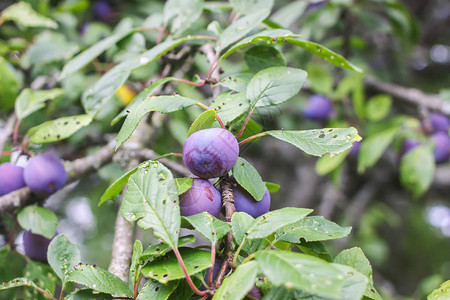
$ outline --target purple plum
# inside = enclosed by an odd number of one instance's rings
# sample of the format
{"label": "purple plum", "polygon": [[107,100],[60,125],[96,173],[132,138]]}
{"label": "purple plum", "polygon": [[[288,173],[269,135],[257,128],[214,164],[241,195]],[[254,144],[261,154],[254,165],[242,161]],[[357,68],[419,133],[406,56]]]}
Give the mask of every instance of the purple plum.
{"label": "purple plum", "polygon": [[409,138],[403,141],[400,156],[402,157],[407,153],[416,147],[420,145],[420,144],[417,140]]}
{"label": "purple plum", "polygon": [[[29,258],[45,263],[47,263],[47,253],[48,247],[52,239],[49,239],[41,235],[35,234],[30,231],[26,231],[23,235],[23,242],[25,253]],[[57,232],[54,237],[58,234]]]}
{"label": "purple plum", "polygon": [[447,133],[450,128],[450,121],[448,117],[440,113],[431,113],[429,117],[429,122],[427,125],[429,124],[429,128],[424,124],[426,122],[422,122],[422,124],[423,128],[432,130],[431,131],[431,133],[442,132],[443,132]]}
{"label": "purple plum", "polygon": [[335,112],[333,105],[330,99],[322,95],[315,94],[315,95],[310,96],[309,100],[304,109],[303,113],[306,118],[313,120],[319,121],[327,119],[331,117]]}
{"label": "purple plum", "polygon": [[33,192],[40,195],[49,195],[60,189],[66,182],[68,176],[63,164],[59,158],[53,154],[49,153],[44,153],[36,156],[31,159],[25,169],[24,174],[25,183],[30,189]]}
{"label": "purple plum", "polygon": [[353,143],[351,148],[349,152],[349,156],[352,157],[357,157],[359,152],[361,142],[359,141]]}
{"label": "purple plum", "polygon": [[113,12],[113,9],[111,5],[108,1],[98,1],[93,5],[93,9],[94,17],[95,18],[99,20],[104,20],[108,18]]}
{"label": "purple plum", "polygon": [[248,295],[253,296],[255,298],[260,299],[262,298],[262,294],[260,289],[256,286],[254,286],[248,293]]}
{"label": "purple plum", "polygon": [[208,211],[212,216],[218,217],[220,212],[221,206],[221,196],[219,192],[209,181],[204,179],[194,178],[192,187],[186,192],[180,196],[180,208],[182,216],[189,216],[203,212]]}
{"label": "purple plum", "polygon": [[[219,259],[215,261],[213,270],[212,281],[214,282],[220,270],[222,262],[224,262],[223,261]],[[204,278],[205,283],[209,284],[208,283],[209,279],[208,280],[210,269],[208,268],[206,272],[206,274]],[[200,288],[200,290],[204,290],[206,289],[204,285],[202,284]]]}
{"label": "purple plum", "polygon": [[246,191],[241,187],[232,188],[235,195],[235,205],[236,211],[240,212],[244,212],[250,215],[254,218],[256,218],[268,212],[270,207],[271,199],[269,191],[267,189],[261,201],[257,201]]}
{"label": "purple plum", "polygon": [[433,152],[434,154],[435,160],[437,163],[444,162],[448,161],[450,157],[450,138],[448,134],[444,132],[438,132],[432,135],[432,139],[434,143],[434,148]]}
{"label": "purple plum", "polygon": [[221,128],[211,128],[197,131],[188,137],[183,148],[183,160],[188,169],[194,174],[201,178],[207,179],[222,176],[232,169],[236,162],[239,154],[239,145],[234,135],[230,132]]}
{"label": "purple plum", "polygon": [[11,163],[4,163],[0,165],[0,196],[2,196],[21,188],[25,186],[24,175],[24,169]]}

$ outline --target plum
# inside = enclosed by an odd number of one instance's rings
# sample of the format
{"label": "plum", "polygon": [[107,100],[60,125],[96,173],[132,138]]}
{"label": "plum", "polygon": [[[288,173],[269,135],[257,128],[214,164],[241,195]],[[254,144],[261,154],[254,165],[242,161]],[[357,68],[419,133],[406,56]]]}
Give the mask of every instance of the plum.
{"label": "plum", "polygon": [[267,188],[265,193],[261,201],[257,201],[246,191],[242,187],[238,186],[238,187],[232,189],[235,195],[235,205],[236,211],[240,212],[244,212],[250,215],[254,218],[256,218],[268,212],[270,207],[271,199],[270,194]]}
{"label": "plum", "polygon": [[33,192],[40,195],[49,195],[60,189],[66,182],[68,176],[63,164],[59,158],[53,154],[49,153],[45,153],[34,156],[29,162],[25,169],[24,174],[25,183],[30,189]]}
{"label": "plum", "polygon": [[24,187],[26,185],[24,179],[24,169],[11,163],[4,163],[0,165],[0,196],[2,196],[20,188]]}
{"label": "plum", "polygon": [[212,216],[218,217],[221,207],[221,196],[219,192],[209,181],[204,179],[194,178],[192,187],[186,192],[180,196],[180,208],[182,216],[189,216],[203,212],[208,211]]}
{"label": "plum", "polygon": [[108,1],[106,1],[102,0],[104,1],[100,1],[96,2],[93,6],[93,9],[94,17],[99,20],[104,20],[111,16],[112,12],[113,14],[113,9],[111,5]]}
{"label": "plum", "polygon": [[435,160],[437,163],[444,162],[448,161],[450,157],[450,138],[448,134],[444,132],[438,132],[432,135],[432,139],[434,143],[434,148],[433,152],[434,154]]}
{"label": "plum", "polygon": [[[30,231],[26,231],[23,235],[23,242],[25,254],[30,258],[47,264],[47,253],[48,247],[52,239],[47,238],[38,234],[35,234]],[[55,233],[54,238],[57,234],[59,233]]]}
{"label": "plum", "polygon": [[253,296],[255,298],[260,299],[262,298],[262,294],[260,289],[256,286],[254,286],[248,293],[248,295]]}
{"label": "plum", "polygon": [[400,157],[402,157],[407,153],[416,147],[420,145],[419,141],[418,141],[414,139],[408,138],[403,141],[401,150],[400,155]]}
{"label": "plum", "polygon": [[[431,133],[443,132],[447,133],[450,127],[450,121],[448,117],[440,113],[431,113],[429,117],[429,122]],[[426,128],[425,124],[422,124],[423,127]]]}
{"label": "plum", "polygon": [[357,157],[360,149],[361,142],[359,141],[353,143],[351,148],[349,152],[349,156],[352,157]]}
{"label": "plum", "polygon": [[319,121],[324,120],[332,116],[335,112],[333,105],[330,99],[322,95],[315,94],[315,95],[310,96],[306,105],[303,111],[304,116],[309,119]]}
{"label": "plum", "polygon": [[186,166],[192,173],[201,178],[206,179],[223,176],[232,169],[236,162],[239,154],[239,145],[234,135],[230,132],[221,128],[210,128],[197,131],[189,136],[185,142],[183,149],[183,159]]}

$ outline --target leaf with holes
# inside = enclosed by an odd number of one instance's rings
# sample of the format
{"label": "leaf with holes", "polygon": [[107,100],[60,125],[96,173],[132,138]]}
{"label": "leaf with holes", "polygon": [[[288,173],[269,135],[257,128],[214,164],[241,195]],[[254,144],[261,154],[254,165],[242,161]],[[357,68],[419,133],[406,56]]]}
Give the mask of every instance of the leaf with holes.
{"label": "leaf with holes", "polygon": [[109,300],[116,299],[118,298],[113,298],[113,296],[109,294],[105,293],[99,293],[91,289],[85,288],[86,289],[81,289],[77,290],[66,297],[65,300]]}
{"label": "leaf with holes", "polygon": [[50,242],[47,254],[48,262],[59,278],[65,282],[68,271],[81,262],[81,254],[78,245],[72,243],[68,240],[64,234],[59,234]]}
{"label": "leaf with holes", "polygon": [[196,230],[201,234],[207,239],[213,243],[215,243],[228,233],[231,229],[231,226],[209,214],[208,212],[204,212],[186,217],[181,217],[186,221]]}
{"label": "leaf with holes", "polygon": [[153,229],[154,235],[163,241],[173,248],[177,248],[180,225],[180,211],[178,199],[178,192],[171,172],[163,165],[158,162],[151,162],[146,166],[140,166],[136,172],[128,179],[128,189],[124,197],[121,209],[121,215],[130,222],[137,221],[138,226],[144,229]]}
{"label": "leaf with holes", "polygon": [[140,290],[136,300],[144,300],[148,299],[155,300],[167,300],[177,287],[181,281],[172,281],[166,284],[161,283],[153,280],[149,280]]}
{"label": "leaf with holes", "polygon": [[[162,243],[160,244],[154,245],[150,245],[142,254],[139,258],[139,260],[145,260],[155,258],[160,256],[164,256],[167,253],[173,249],[166,244]],[[187,235],[179,238],[178,245],[180,247],[187,244],[195,242],[195,236],[191,235]]]}
{"label": "leaf with holes", "polygon": [[258,270],[258,265],[255,261],[251,261],[244,264],[239,265],[235,271],[230,276],[225,278],[222,284],[219,288],[214,295],[213,300],[227,300],[244,299],[246,294],[253,288]]}
{"label": "leaf with holes", "polygon": [[239,19],[224,30],[219,37],[216,43],[215,52],[219,53],[232,44],[243,37],[262,22],[270,13],[270,9],[261,9]]}
{"label": "leaf with holes", "polygon": [[40,109],[45,107],[47,101],[53,100],[63,95],[65,92],[61,89],[41,90],[32,90],[28,88],[22,90],[16,100],[15,107],[15,111],[18,119],[22,120],[36,111]]}
{"label": "leaf with holes", "polygon": [[249,192],[256,201],[261,201],[266,191],[266,186],[263,181],[257,170],[247,161],[243,158],[239,157],[235,165],[232,170],[233,175],[236,180],[239,184],[241,186],[248,192]]}
{"label": "leaf with holes", "polygon": [[152,97],[143,102],[134,109],[127,117],[118,134],[117,139],[117,144],[116,149],[122,145],[131,135],[134,131],[144,115],[150,112],[157,111],[163,113],[169,113],[174,112],[200,103],[189,98],[184,97],[177,95],[173,96],[162,96]]}
{"label": "leaf with holes", "polygon": [[174,179],[175,181],[178,193],[178,195],[180,195],[188,191],[192,186],[193,182],[193,178],[189,177],[184,177],[186,178],[176,178]]}
{"label": "leaf with holes", "polygon": [[133,293],[127,285],[118,277],[107,271],[100,268],[89,265],[84,264],[77,266],[68,273],[67,280],[69,282],[73,282],[79,284],[84,285],[96,291],[120,296],[124,296],[131,297]]}
{"label": "leaf with holes", "polygon": [[320,216],[311,216],[277,230],[275,237],[276,239],[292,243],[300,243],[300,240],[303,239],[308,242],[311,241],[322,241],[340,238],[347,236],[351,232],[351,227],[341,227],[335,223],[327,220]]}
{"label": "leaf with holes", "polygon": [[74,115],[76,116],[64,117],[50,121],[45,122],[28,130],[27,135],[32,143],[41,144],[53,142],[65,139],[71,136],[82,128],[85,127],[91,123],[93,119],[92,116],[86,115]]}
{"label": "leaf with holes", "polygon": [[362,139],[358,134],[356,128],[352,127],[348,128],[329,128],[298,131],[286,131],[278,130],[265,132],[268,134],[276,138],[289,143],[297,147],[308,154],[316,156],[321,156],[327,153],[335,155],[348,149],[352,146],[353,142],[359,141]]}
{"label": "leaf with holes", "polygon": [[197,118],[191,125],[188,132],[188,136],[189,136],[195,132],[200,130],[205,129],[211,128],[215,120],[216,115],[216,111],[212,109],[204,112],[200,114]]}
{"label": "leaf with holes", "polygon": [[1,284],[0,285],[0,291],[12,288],[24,286],[30,287],[35,289],[39,289],[39,287],[32,281],[27,278],[23,277],[19,278],[17,278],[7,281],[6,281]]}
{"label": "leaf with holes", "polygon": [[[220,80],[217,84],[218,85],[225,87],[230,90],[233,91],[240,93],[244,93],[240,96],[244,96],[242,98],[246,99],[245,94],[247,87],[247,86],[250,81],[252,77],[252,74],[248,73],[238,73],[232,75],[226,76]],[[213,103],[214,107],[218,107],[220,105],[214,105],[214,103],[223,103],[217,101],[217,100],[220,96],[216,98]],[[211,108],[213,108],[212,105]],[[233,96],[235,95],[234,93]]]}
{"label": "leaf with holes", "polygon": [[363,72],[360,68],[348,62],[345,58],[321,45],[313,42],[301,40],[290,38],[287,42],[300,47],[329,62],[339,67],[358,72]]}
{"label": "leaf with holes", "polygon": [[10,6],[3,10],[0,16],[0,23],[3,23],[5,21],[13,21],[21,26],[26,27],[42,27],[55,29],[58,28],[58,24],[51,19],[41,15],[35,11],[32,7],[30,3],[24,2],[21,1]]}
{"label": "leaf with holes", "polygon": [[222,121],[226,124],[230,123],[250,109],[249,101],[246,98],[244,93],[238,93],[234,94],[228,93],[223,93],[217,97],[211,105],[210,108],[215,109]]}
{"label": "leaf with holes", "polygon": [[297,94],[306,80],[307,74],[304,70],[286,67],[270,67],[259,72],[252,78],[247,87],[246,96],[250,101],[252,107],[260,107],[278,105],[288,100]]}
{"label": "leaf with holes", "polygon": [[303,290],[314,295],[334,298],[338,298],[343,288],[346,276],[345,272],[332,264],[308,255],[299,253],[268,250],[256,253],[256,260],[261,270],[267,278],[271,281],[274,286],[284,286],[289,289],[298,289]]}
{"label": "leaf with holes", "polygon": [[20,210],[17,216],[17,220],[20,226],[25,230],[31,230],[32,233],[41,235],[49,239],[51,239],[55,234],[58,224],[58,218],[55,213],[48,209],[34,205],[30,205]]}
{"label": "leaf with holes", "polygon": [[[185,278],[185,276],[173,252],[166,256],[148,263],[142,270],[143,275],[151,278],[165,284],[166,283],[173,280]],[[204,251],[191,248],[180,248],[180,253],[186,266],[187,271],[190,276],[200,272],[210,267],[211,267],[211,253],[207,251]]]}
{"label": "leaf with holes", "polygon": [[312,209],[299,208],[293,207],[287,207],[269,212],[255,219],[254,221],[246,233],[246,239],[258,239],[266,237],[270,235],[276,231],[280,228],[287,225],[298,221],[302,219],[313,211]]}

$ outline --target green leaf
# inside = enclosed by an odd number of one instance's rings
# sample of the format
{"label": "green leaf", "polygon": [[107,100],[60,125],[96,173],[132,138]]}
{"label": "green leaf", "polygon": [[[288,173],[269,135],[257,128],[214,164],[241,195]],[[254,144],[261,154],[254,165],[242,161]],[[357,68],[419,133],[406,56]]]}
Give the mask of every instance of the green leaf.
{"label": "green leaf", "polygon": [[299,244],[297,244],[297,247],[304,253],[312,256],[317,257],[326,261],[331,262],[333,261],[331,256],[322,243],[318,241],[313,241],[315,242],[303,242]]}
{"label": "green leaf", "polygon": [[153,62],[172,49],[181,44],[188,41],[205,39],[201,36],[187,36],[187,37],[174,40],[169,40],[159,44],[147,51],[133,58],[128,59],[122,62],[103,75],[97,83],[83,94],[82,102],[86,112],[95,115],[104,105],[110,101],[120,87],[125,83],[132,71],[149,64]]}
{"label": "green leaf", "polygon": [[77,283],[88,287],[96,291],[120,296],[124,296],[131,297],[133,293],[130,289],[121,279],[105,270],[91,265],[84,264],[77,266],[69,272],[67,277],[67,281]]}
{"label": "green leaf", "polygon": [[335,223],[320,216],[311,216],[277,230],[275,237],[276,239],[297,244],[303,239],[308,242],[311,241],[323,241],[341,238],[346,236],[351,232],[351,227],[341,227]]}
{"label": "green leaf", "polygon": [[127,117],[123,125],[118,134],[117,139],[117,144],[116,149],[122,145],[131,135],[134,131],[144,115],[150,112],[157,111],[163,113],[170,113],[176,111],[198,104],[199,102],[188,98],[177,95],[172,96],[162,96],[152,97],[143,102],[136,107]]}
{"label": "green leaf", "polygon": [[244,59],[247,65],[252,72],[256,73],[266,68],[282,66],[286,66],[286,61],[280,51],[273,47],[265,45],[258,45],[251,48],[245,52]]}
{"label": "green leaf", "polygon": [[192,186],[193,182],[193,178],[189,177],[185,177],[185,178],[174,178],[176,186],[177,187],[178,195],[180,195],[188,191]]}
{"label": "green leaf", "polygon": [[448,280],[441,284],[439,288],[435,289],[432,293],[428,295],[427,300],[444,300],[449,299],[450,295],[450,280]]}
{"label": "green leaf", "polygon": [[413,149],[403,156],[400,165],[400,180],[403,186],[412,192],[416,196],[422,195],[430,186],[434,178],[435,164],[434,156],[432,151],[427,145],[422,145]]}
{"label": "green leaf", "polygon": [[234,45],[222,55],[218,61],[220,63],[228,56],[232,53],[241,48],[247,46],[263,42],[283,42],[288,39],[296,36],[291,31],[282,29],[275,29],[273,30],[268,30],[257,33],[243,39],[241,41]]}
{"label": "green leaf", "polygon": [[15,105],[15,111],[18,119],[22,120],[34,112],[46,106],[46,101],[50,101],[55,99],[63,95],[64,91],[62,89],[42,90],[32,90],[28,88],[22,90],[17,99]]}
{"label": "green leaf", "polygon": [[365,114],[369,120],[376,122],[381,120],[387,116],[390,110],[391,106],[392,100],[391,96],[383,94],[381,94],[373,97],[369,99],[367,104],[365,108],[366,109],[366,113]]}
{"label": "green leaf", "polygon": [[45,122],[28,130],[27,135],[32,143],[41,144],[53,142],[57,141],[62,140],[69,137],[78,131],[82,128],[88,125],[92,122],[92,116],[83,114],[84,115],[79,115],[64,117],[57,119]]}
{"label": "green leaf", "polygon": [[252,78],[247,87],[246,96],[250,101],[252,107],[260,107],[277,105],[282,103],[296,95],[300,90],[306,79],[307,74],[304,70],[286,67],[273,67],[271,68],[265,69],[259,72]]}
{"label": "green leaf", "polygon": [[316,163],[315,168],[316,173],[319,175],[325,175],[331,172],[340,166],[347,156],[349,152],[349,150],[345,151],[333,156],[329,155],[325,155],[319,158]]}
{"label": "green leaf", "polygon": [[235,212],[232,216],[232,223],[231,221],[233,237],[238,245],[242,243],[242,242],[246,236],[247,231],[250,229],[254,222],[254,218],[244,212]]}
{"label": "green leaf", "polygon": [[135,284],[136,278],[137,280],[136,275],[140,273],[140,258],[143,252],[143,248],[142,244],[140,240],[135,240],[133,247],[133,251],[130,268],[129,272],[128,283],[130,288],[133,288]]}
{"label": "green leaf", "polygon": [[18,214],[17,217],[20,226],[25,230],[31,230],[32,233],[41,235],[49,239],[50,239],[55,235],[58,224],[58,218],[54,212],[45,208],[33,205],[24,207]]}
{"label": "green leaf", "polygon": [[[99,206],[108,200],[113,200],[116,196],[122,192],[123,187],[127,184],[129,177],[135,173],[139,167],[140,166],[137,166],[124,174],[108,187],[108,188],[102,195],[98,206]],[[140,165],[141,166],[144,164],[149,162],[145,162]]]}
{"label": "green leaf", "polygon": [[58,24],[51,19],[43,16],[34,11],[32,7],[29,3],[25,2],[18,2],[8,7],[1,13],[0,17],[1,23],[4,21],[13,21],[22,26],[27,27],[42,27],[55,29],[58,28]]}
{"label": "green leaf", "polygon": [[109,294],[96,292],[91,289],[81,289],[71,294],[64,299],[69,300],[104,300],[115,299]]}
{"label": "green leaf", "polygon": [[312,209],[299,208],[293,207],[287,207],[269,212],[255,219],[251,226],[246,233],[246,239],[258,239],[266,237],[270,235],[276,231],[280,228],[292,223],[296,222],[302,219],[313,211]]}
{"label": "green leaf", "polygon": [[325,67],[317,63],[313,63],[309,65],[307,72],[310,84],[313,91],[315,93],[321,94],[326,96],[330,96],[332,92],[333,88],[334,81],[331,73]]}
{"label": "green leaf", "polygon": [[261,9],[239,19],[235,22],[226,28],[219,37],[218,41],[216,43],[215,52],[219,53],[226,48],[235,42],[243,37],[262,22],[270,13],[270,9]]}
{"label": "green leaf", "polygon": [[[346,275],[345,280],[339,297],[336,298],[339,300],[345,300],[362,299],[365,291],[368,284],[368,278],[359,272],[355,271],[355,269],[342,265],[336,264],[332,264],[337,268],[341,270]],[[316,297],[312,299],[323,300],[328,300],[328,298]]]}
{"label": "green leaf", "polygon": [[360,68],[352,64],[340,55],[334,52],[319,44],[313,42],[289,38],[287,42],[300,47],[329,62],[333,64],[342,68],[358,72],[363,72]]}
{"label": "green leaf", "polygon": [[[239,73],[227,76],[226,76],[220,80],[217,84],[218,85],[225,87],[228,89],[240,93],[238,94],[229,94],[226,96],[232,96],[237,95],[244,96],[240,98],[243,98],[249,102],[246,98],[245,95],[245,91],[246,93],[247,86],[252,77],[252,74],[248,73]],[[214,100],[213,104],[214,106],[214,103],[222,103],[217,100],[220,96],[221,95]],[[220,105],[216,105],[213,107],[217,107]],[[211,108],[213,108],[212,105]]]}
{"label": "green leaf", "polygon": [[4,58],[0,56],[0,74],[3,74],[0,78],[0,110],[5,110],[9,109],[14,106],[15,101],[20,89],[20,83],[16,74],[14,70],[10,64]]}
{"label": "green leaf", "polygon": [[255,0],[251,1],[245,0],[230,0],[230,2],[234,9],[241,14],[247,15],[255,11],[257,11],[265,8],[269,9],[273,8],[274,0]]}
{"label": "green leaf", "polygon": [[305,254],[290,252],[285,252],[268,250],[263,252],[256,253],[256,260],[261,270],[275,286],[284,286],[289,289],[300,289],[312,294],[320,296],[338,298],[344,285],[346,273],[341,270],[337,267],[320,259]]}
{"label": "green leaf", "polygon": [[219,288],[214,295],[213,300],[227,300],[244,299],[245,295],[252,289],[255,284],[255,281],[258,269],[258,263],[251,261],[244,264],[239,265],[235,271],[232,275],[224,279],[223,283]]}
{"label": "green leaf", "polygon": [[154,300],[164,300],[168,299],[173,292],[177,287],[181,281],[172,281],[166,284],[161,283],[157,281],[149,280],[140,290],[136,300],[145,300],[149,299]]}
{"label": "green leaf", "polygon": [[250,163],[243,158],[239,157],[235,165],[232,170],[233,175],[240,186],[242,186],[245,190],[249,192],[256,201],[261,201],[266,191],[266,186],[258,172]]}
{"label": "green leaf", "polygon": [[264,182],[266,186],[267,190],[268,188],[269,193],[275,193],[279,191],[280,187],[280,185],[275,183],[268,182]]}
{"label": "green leaf", "polygon": [[358,247],[353,247],[355,248],[347,249],[342,251],[335,257],[334,262],[340,264],[349,266],[361,273],[368,278],[368,282],[367,286],[364,291],[364,296],[376,300],[381,300],[381,297],[375,289],[373,285],[372,268],[369,261],[364,254],[362,250]]}
{"label": "green leaf", "polygon": [[308,154],[316,156],[321,156],[327,153],[331,154],[333,156],[350,148],[354,142],[359,141],[362,139],[358,134],[356,128],[352,127],[348,128],[330,128],[296,131],[283,131],[279,130],[273,131],[269,131],[266,133],[276,138],[289,143],[297,147]]}
{"label": "green leaf", "polygon": [[[166,283],[173,280],[185,278],[185,276],[173,252],[166,256],[153,261],[149,263],[142,269],[142,273],[146,276],[165,284]],[[190,276],[200,272],[210,267],[211,267],[211,253],[207,251],[204,251],[191,248],[180,248],[180,253],[186,266],[187,271]]]}
{"label": "green leaf", "polygon": [[66,78],[81,69],[88,64],[105,51],[109,49],[113,46],[118,42],[134,32],[131,23],[125,23],[125,25],[121,26],[118,31],[93,45],[91,47],[77,55],[64,65],[61,75],[60,79]]}
{"label": "green leaf", "polygon": [[23,269],[23,274],[25,274],[28,279],[34,282],[43,289],[49,291],[52,295],[55,291],[56,284],[60,284],[59,278],[55,274],[49,265],[36,261],[28,260],[25,269]]}
{"label": "green leaf", "polygon": [[204,212],[197,214],[182,218],[190,224],[201,234],[207,239],[213,243],[215,243],[228,233],[231,229],[231,226],[209,214],[208,212]]}
{"label": "green leaf", "polygon": [[218,96],[209,107],[215,110],[225,125],[233,121],[240,116],[249,110],[250,108],[249,100],[247,100],[244,93],[237,93],[235,94],[225,93]]}
{"label": "green leaf", "polygon": [[128,189],[124,197],[121,209],[121,215],[130,222],[137,221],[139,226],[144,229],[153,229],[154,235],[163,241],[173,248],[177,248],[180,225],[180,211],[178,199],[178,194],[172,174],[166,167],[157,162],[151,162],[146,167],[142,166],[129,178],[128,185]]}
{"label": "green leaf", "polygon": [[[160,244],[154,245],[150,245],[142,254],[139,258],[141,260],[153,259],[157,257],[167,255],[165,254],[172,250],[167,244],[161,243]],[[178,245],[180,247],[189,243],[191,243],[195,242],[195,237],[192,235],[188,235],[179,238]]]}
{"label": "green leaf", "polygon": [[176,36],[190,28],[192,24],[198,20],[201,16],[203,11],[203,6],[204,4],[202,0],[194,0],[190,1],[178,0],[167,0],[164,6],[164,16],[163,18],[165,23],[172,20],[171,32]]}
{"label": "green leaf", "polygon": [[129,112],[133,110],[141,103],[147,99],[154,94],[157,89],[162,85],[166,83],[175,79],[174,77],[168,77],[160,79],[154,82],[143,90],[134,98],[132,102],[128,105],[111,121],[111,125],[113,126],[114,125],[124,117],[126,117]]}
{"label": "green leaf", "polygon": [[211,128],[215,120],[216,115],[216,111],[212,109],[213,110],[208,110],[200,114],[197,118],[191,125],[188,132],[188,136],[189,136],[193,133],[202,129],[206,129]]}
{"label": "green leaf", "polygon": [[27,278],[23,277],[19,278],[16,278],[9,281],[5,282],[2,284],[0,284],[0,291],[8,289],[17,287],[26,286],[36,289],[39,289],[39,287],[32,281]]}
{"label": "green leaf", "polygon": [[373,166],[378,160],[382,155],[387,148],[392,142],[400,127],[392,127],[380,132],[373,134],[366,138],[361,142],[360,148],[358,156],[358,173],[362,173],[368,168]]}
{"label": "green leaf", "polygon": [[64,234],[60,234],[53,239],[49,245],[47,254],[48,262],[59,278],[65,282],[69,270],[73,268],[75,265],[79,264],[81,260],[81,256],[80,251],[77,245],[72,243],[68,240]]}
{"label": "green leaf", "polygon": [[290,3],[287,3],[278,9],[278,11],[271,16],[271,20],[280,25],[288,29],[300,16],[302,16],[305,11],[308,7],[309,3],[302,0],[297,0],[299,1],[294,1]]}

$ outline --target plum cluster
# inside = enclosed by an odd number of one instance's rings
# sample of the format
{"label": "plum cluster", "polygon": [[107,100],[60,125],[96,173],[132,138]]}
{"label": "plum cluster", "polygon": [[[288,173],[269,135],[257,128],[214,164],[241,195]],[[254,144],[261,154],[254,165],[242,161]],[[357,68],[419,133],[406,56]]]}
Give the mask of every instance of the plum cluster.
{"label": "plum cluster", "polygon": [[4,163],[0,165],[0,196],[2,196],[23,187],[28,186],[33,193],[44,196],[52,194],[61,188],[66,182],[68,176],[63,164],[58,157],[50,153],[42,153],[31,158],[25,168],[9,163]]}
{"label": "plum cluster", "polygon": [[[221,194],[214,186],[211,179],[224,176],[232,169],[238,159],[239,151],[239,146],[235,136],[230,131],[220,128],[211,128],[197,131],[188,137],[183,148],[183,159],[186,166],[192,173],[199,177],[193,179],[193,185],[189,190],[180,196],[180,203],[181,215],[188,216],[207,211],[213,216],[218,217],[221,209]],[[251,215],[255,218],[267,212],[270,206],[270,195],[268,190],[261,201],[257,201],[241,187],[236,184],[233,190],[235,197],[235,206],[237,211],[245,212]]]}

